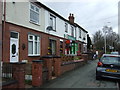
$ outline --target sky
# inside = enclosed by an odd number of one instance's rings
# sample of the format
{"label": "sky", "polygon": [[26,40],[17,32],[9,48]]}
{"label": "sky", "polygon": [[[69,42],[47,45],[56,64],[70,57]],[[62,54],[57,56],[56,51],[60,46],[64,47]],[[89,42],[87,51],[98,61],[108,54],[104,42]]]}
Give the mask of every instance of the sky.
{"label": "sky", "polygon": [[68,0],[70,1],[66,0],[37,0],[39,1],[51,9],[56,12],[60,15],[64,17],[64,18],[68,20],[68,17],[70,13],[74,14],[75,20],[75,22],[81,26],[86,30],[88,31],[88,33],[90,36],[91,38],[95,33],[96,31],[101,30],[102,30],[103,26],[108,25],[106,26],[112,27],[114,32],[118,33],[118,3],[120,0]]}

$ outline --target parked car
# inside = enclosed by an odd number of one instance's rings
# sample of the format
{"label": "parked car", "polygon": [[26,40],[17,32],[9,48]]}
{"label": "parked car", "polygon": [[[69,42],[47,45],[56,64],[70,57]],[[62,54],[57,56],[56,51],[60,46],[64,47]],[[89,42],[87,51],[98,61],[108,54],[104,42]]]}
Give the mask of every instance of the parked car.
{"label": "parked car", "polygon": [[117,52],[111,52],[111,54],[118,55],[120,54]]}
{"label": "parked car", "polygon": [[120,79],[120,55],[107,54],[103,54],[103,55],[97,64],[96,73],[96,80],[101,79],[101,77],[108,78],[116,79]]}

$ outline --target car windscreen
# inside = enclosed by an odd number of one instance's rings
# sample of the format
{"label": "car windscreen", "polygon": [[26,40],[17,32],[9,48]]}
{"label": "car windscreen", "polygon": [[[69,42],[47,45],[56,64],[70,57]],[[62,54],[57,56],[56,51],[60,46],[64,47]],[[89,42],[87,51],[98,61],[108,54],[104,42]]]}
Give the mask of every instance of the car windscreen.
{"label": "car windscreen", "polygon": [[118,65],[119,64],[120,66],[120,57],[116,57],[104,56],[106,57],[102,57],[101,60],[103,64],[117,64]]}

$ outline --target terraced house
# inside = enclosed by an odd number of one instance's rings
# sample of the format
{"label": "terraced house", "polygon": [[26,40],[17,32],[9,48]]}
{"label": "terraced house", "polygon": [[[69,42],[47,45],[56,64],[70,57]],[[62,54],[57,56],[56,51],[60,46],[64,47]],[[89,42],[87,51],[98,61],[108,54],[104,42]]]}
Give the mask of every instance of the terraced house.
{"label": "terraced house", "polygon": [[26,2],[17,2],[14,0],[12,1],[14,2],[7,2],[3,3],[3,14],[2,18],[3,24],[3,51],[2,49],[3,57],[3,61],[6,62],[20,62],[25,60],[26,61],[38,60],[41,57],[47,55],[58,55],[56,56],[65,55],[79,55],[79,54],[87,52],[87,34],[88,32],[78,24],[74,22],[75,19],[74,14],[69,14],[68,19],[68,20],[63,17],[48,7],[37,1],[35,2],[30,1]]}

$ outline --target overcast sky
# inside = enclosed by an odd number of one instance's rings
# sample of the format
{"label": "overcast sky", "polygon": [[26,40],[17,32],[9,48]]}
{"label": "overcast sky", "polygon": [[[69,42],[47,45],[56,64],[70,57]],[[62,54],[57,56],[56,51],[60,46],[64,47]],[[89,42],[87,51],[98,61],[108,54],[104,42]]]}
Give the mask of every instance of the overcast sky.
{"label": "overcast sky", "polygon": [[73,13],[75,17],[75,22],[77,23],[85,29],[87,30],[91,37],[92,37],[92,36],[96,31],[101,30],[102,30],[103,26],[106,25],[111,26],[116,33],[118,33],[118,4],[119,0],[68,0],[70,1],[66,0],[37,0],[39,1],[62,16],[66,19],[68,19],[69,13]]}

